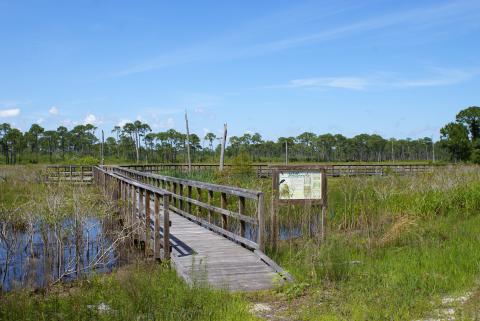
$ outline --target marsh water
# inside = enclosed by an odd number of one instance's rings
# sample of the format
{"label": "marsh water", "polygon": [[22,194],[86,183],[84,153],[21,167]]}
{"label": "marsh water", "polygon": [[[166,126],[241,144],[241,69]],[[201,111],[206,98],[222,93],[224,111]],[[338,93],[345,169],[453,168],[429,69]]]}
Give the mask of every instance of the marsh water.
{"label": "marsh water", "polygon": [[[0,279],[1,291],[8,291],[21,288],[41,288],[57,282],[66,282],[95,273],[102,273],[109,272],[120,265],[128,262],[124,255],[126,251],[119,251],[111,230],[120,229],[110,220],[101,220],[97,218],[86,218],[79,224],[72,219],[67,219],[53,227],[40,222],[33,225],[30,229],[26,228],[15,229],[6,225],[0,224],[2,238],[0,240]],[[301,228],[280,226],[279,236],[282,241],[302,236]],[[247,223],[245,237],[256,242],[257,234],[256,228]]]}
{"label": "marsh water", "polygon": [[18,288],[40,288],[59,281],[69,281],[93,272],[99,273],[111,271],[119,262],[113,241],[106,231],[105,222],[95,218],[89,218],[82,221],[80,226],[72,219],[65,220],[53,228],[41,223],[34,224],[29,231],[20,229],[16,230],[6,226],[1,226],[3,230],[2,237],[0,241],[0,272],[1,290],[8,291]]}

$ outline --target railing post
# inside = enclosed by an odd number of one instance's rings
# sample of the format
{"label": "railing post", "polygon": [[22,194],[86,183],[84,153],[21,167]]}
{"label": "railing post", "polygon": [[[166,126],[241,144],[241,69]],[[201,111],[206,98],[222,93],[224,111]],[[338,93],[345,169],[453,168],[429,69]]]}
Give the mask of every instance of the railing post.
{"label": "railing post", "polygon": [[158,193],[154,193],[154,220],[155,218],[154,227],[154,258],[156,259],[161,259],[160,252],[160,216],[159,201],[160,203],[159,195]]}
{"label": "railing post", "polygon": [[127,183],[123,181],[122,182],[122,208],[123,206],[122,213],[124,221],[124,225],[128,224],[127,223],[127,215],[128,211],[127,207],[128,201],[128,194]]}
{"label": "railing post", "polygon": [[[184,188],[183,184],[180,183],[179,186],[179,193],[177,193],[181,196],[183,196],[183,186]],[[179,206],[180,210],[184,210],[184,203],[183,199],[180,199],[179,202]]]}
{"label": "railing post", "polygon": [[[192,186],[188,185],[187,190],[187,196],[190,200],[192,197]],[[192,206],[191,202],[188,202],[187,205],[187,212],[190,214],[192,214]]]}
{"label": "railing post", "polygon": [[128,229],[131,225],[130,220],[130,202],[131,198],[130,193],[131,190],[128,183],[126,182],[124,183],[125,201],[124,210],[125,224],[127,227]]}
{"label": "railing post", "polygon": [[164,217],[163,228],[163,247],[164,245],[163,259],[166,261],[170,260],[170,255],[169,230],[170,225],[169,212],[169,195],[165,194],[163,196],[163,213]]}
{"label": "railing post", "polygon": [[261,192],[258,196],[257,208],[258,218],[258,229],[257,242],[259,246],[259,248],[263,253],[265,250],[265,227],[264,206],[264,194],[262,193]]}
{"label": "railing post", "polygon": [[[213,205],[214,192],[210,190],[208,190],[208,203],[209,205]],[[208,220],[210,224],[212,222],[212,218],[214,211],[209,209],[208,212]]]}
{"label": "railing post", "polygon": [[[239,209],[239,214],[244,215],[245,215],[245,197],[240,196],[239,199],[238,203]],[[245,221],[244,221],[240,219],[240,235],[243,237],[245,237]]]}
{"label": "railing post", "polygon": [[[144,191],[142,188],[138,188],[139,199],[138,202],[138,221],[141,222],[142,217],[143,219],[143,214],[145,205],[144,200]],[[141,241],[140,236],[141,234],[139,234],[139,241]],[[138,232],[140,233],[140,231]]]}
{"label": "railing post", "polygon": [[177,200],[174,196],[177,194],[177,183],[175,182],[173,182],[173,189],[172,196],[174,197],[173,199],[173,204],[176,208],[177,206]]}
{"label": "railing post", "polygon": [[137,198],[136,187],[133,185],[131,185],[131,196],[132,206],[131,211],[132,209],[131,216],[131,221],[132,231],[134,234],[134,228],[139,228],[136,226],[137,220],[136,222],[137,212]]}
{"label": "railing post", "polygon": [[[278,232],[277,217],[279,209],[278,198],[279,200],[279,175],[277,169],[272,172],[272,187],[271,208],[271,212],[270,225],[271,223],[270,232],[271,248],[276,250],[278,237]],[[263,214],[263,210],[259,207],[257,211],[259,216],[259,231],[260,229],[260,219]],[[259,195],[258,203],[258,207],[263,201],[263,194],[261,199]]]}
{"label": "railing post", "polygon": [[[226,209],[227,207],[227,197],[226,193],[221,193],[221,207],[222,209]],[[222,214],[222,229],[227,230],[228,230],[228,219],[227,215]]]}
{"label": "railing post", "polygon": [[[197,192],[197,200],[200,202],[202,202],[202,189],[200,188],[196,188]],[[197,207],[197,216],[201,216],[202,212],[202,207],[198,206]]]}
{"label": "railing post", "polygon": [[145,256],[149,256],[149,252],[151,237],[151,224],[150,226],[151,220],[151,211],[150,206],[151,194],[150,190],[147,189],[145,193]]}

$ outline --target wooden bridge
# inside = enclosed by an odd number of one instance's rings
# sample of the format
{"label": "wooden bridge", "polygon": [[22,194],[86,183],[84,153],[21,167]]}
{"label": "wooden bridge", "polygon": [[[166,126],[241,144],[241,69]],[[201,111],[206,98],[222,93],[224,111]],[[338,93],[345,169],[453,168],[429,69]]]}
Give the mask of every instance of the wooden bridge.
{"label": "wooden bridge", "polygon": [[[326,164],[321,166],[325,168],[327,176],[335,177],[346,176],[383,176],[391,174],[401,175],[416,174],[430,172],[438,165],[420,164]],[[188,164],[150,164],[146,165],[125,165],[121,167],[137,170],[144,172],[156,173],[169,172],[188,172],[189,168]],[[270,164],[252,164],[247,166],[261,178],[267,178],[271,177],[272,170]],[[209,171],[218,169],[218,164],[191,164],[192,171]],[[237,166],[227,164],[224,168],[233,169]]]}
{"label": "wooden bridge", "polygon": [[[333,177],[348,176],[383,176],[391,174],[402,175],[417,174],[430,172],[441,165],[416,164],[329,164],[322,166],[326,169],[327,176]],[[47,173],[47,178],[51,181],[65,181],[77,183],[90,183],[93,178],[93,166],[89,165],[50,165],[46,167]],[[148,173],[161,173],[176,172],[187,173],[189,168],[187,164],[149,164],[147,165],[123,165],[121,167]],[[261,178],[267,178],[271,177],[272,170],[270,164],[253,164],[247,166]],[[192,171],[210,171],[219,169],[217,164],[192,164]],[[234,169],[235,165],[224,165],[228,169]]]}
{"label": "wooden bridge", "polygon": [[[65,165],[47,167],[47,180],[51,182],[92,183],[99,185],[105,194],[117,202],[118,211],[125,228],[134,239],[144,245],[145,255],[171,262],[177,273],[190,283],[204,282],[216,287],[247,291],[267,289],[292,278],[264,253],[266,238],[265,234],[264,197],[263,192],[166,176],[158,174],[169,170],[187,171],[188,166],[180,164],[162,164],[160,165],[96,166],[85,166]],[[405,174],[422,173],[433,170],[433,166],[425,165],[330,165],[325,168],[329,176],[384,175],[388,173]],[[267,177],[271,175],[271,167],[264,165],[253,165],[259,177]],[[195,164],[192,170],[204,170],[213,169],[217,165]]]}
{"label": "wooden bridge", "polygon": [[99,185],[106,195],[118,202],[118,209],[125,227],[133,232],[135,239],[144,244],[145,254],[161,260],[169,260],[180,276],[190,283],[205,282],[217,288],[226,288],[233,291],[251,291],[269,289],[292,278],[268,257],[264,254],[265,240],[264,197],[263,192],[182,179],[142,172],[126,168],[112,167],[92,167],[93,182]]}
{"label": "wooden bridge", "polygon": [[93,178],[93,166],[89,165],[50,165],[46,167],[46,177],[47,181],[53,182],[57,182],[64,181],[62,182],[83,183],[90,183]]}

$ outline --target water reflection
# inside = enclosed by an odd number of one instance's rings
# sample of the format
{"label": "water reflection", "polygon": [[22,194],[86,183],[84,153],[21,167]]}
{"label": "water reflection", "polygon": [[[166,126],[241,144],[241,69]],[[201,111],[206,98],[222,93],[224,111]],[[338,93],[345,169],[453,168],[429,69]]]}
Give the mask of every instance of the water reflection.
{"label": "water reflection", "polygon": [[105,222],[94,218],[83,219],[80,224],[71,219],[66,220],[54,227],[41,223],[36,223],[30,230],[26,229],[21,230],[13,228],[5,223],[0,223],[3,232],[0,242],[0,264],[1,290],[8,291],[17,288],[26,287],[39,288],[58,281],[68,281],[95,271],[100,273],[110,271],[117,265],[118,259],[113,242],[113,238],[109,236]]}

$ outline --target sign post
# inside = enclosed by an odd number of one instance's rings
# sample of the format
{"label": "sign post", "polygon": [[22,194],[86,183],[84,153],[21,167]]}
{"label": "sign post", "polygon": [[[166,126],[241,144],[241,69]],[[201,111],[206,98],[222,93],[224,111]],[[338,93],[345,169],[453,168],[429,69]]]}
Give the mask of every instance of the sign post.
{"label": "sign post", "polygon": [[271,245],[274,250],[277,246],[278,240],[278,228],[277,219],[280,206],[287,204],[302,205],[312,208],[312,206],[321,206],[321,213],[314,214],[313,219],[310,223],[309,229],[312,236],[316,237],[320,240],[324,240],[326,231],[326,218],[328,202],[327,197],[327,177],[325,167],[316,165],[295,165],[291,166],[271,166],[272,178],[272,195],[271,218]]}

